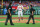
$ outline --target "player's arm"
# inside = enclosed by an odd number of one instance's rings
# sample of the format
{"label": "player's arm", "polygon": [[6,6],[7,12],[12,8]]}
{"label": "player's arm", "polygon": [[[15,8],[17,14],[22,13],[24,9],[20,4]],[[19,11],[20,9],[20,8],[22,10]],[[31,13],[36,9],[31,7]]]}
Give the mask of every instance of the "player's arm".
{"label": "player's arm", "polygon": [[8,9],[8,11],[11,17],[10,9]]}
{"label": "player's arm", "polygon": [[23,5],[22,8],[24,11]]}
{"label": "player's arm", "polygon": [[32,10],[32,14],[33,16],[33,12]]}
{"label": "player's arm", "polygon": [[35,10],[33,8],[32,14],[32,16],[34,11],[35,13]]}
{"label": "player's arm", "polygon": [[34,11],[35,13],[35,9],[33,9],[32,14],[32,16]]}

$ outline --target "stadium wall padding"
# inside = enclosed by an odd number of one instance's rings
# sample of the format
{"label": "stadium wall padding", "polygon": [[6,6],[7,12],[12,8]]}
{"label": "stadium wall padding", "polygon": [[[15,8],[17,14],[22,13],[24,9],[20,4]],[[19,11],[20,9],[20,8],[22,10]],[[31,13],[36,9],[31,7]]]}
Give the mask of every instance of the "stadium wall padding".
{"label": "stadium wall padding", "polygon": [[[36,7],[32,7],[35,9],[35,13],[33,14],[38,15],[40,14],[40,6]],[[30,13],[29,9],[30,11],[30,6],[28,10],[27,8],[25,13],[22,14],[26,15],[29,15]],[[14,13],[13,11],[15,11],[15,9],[13,9],[12,8],[12,13],[11,11],[12,15],[14,15],[18,14],[18,11],[17,11]],[[0,15],[4,15],[3,12],[4,14],[4,9],[0,9]],[[23,10],[23,12],[24,12],[24,11]]]}
{"label": "stadium wall padding", "polygon": [[[40,13],[40,9],[35,9],[35,10],[34,14],[37,15],[39,15]],[[29,15],[30,14],[30,10],[29,12],[30,9],[26,9],[26,12],[22,14],[27,15]],[[16,10],[14,9],[13,8],[11,14],[14,15],[18,14],[18,12],[17,10],[14,14],[13,10],[14,11]],[[0,14],[5,15],[3,13],[5,12],[1,11],[3,12],[0,11]],[[23,12],[24,12],[24,11],[23,10]]]}

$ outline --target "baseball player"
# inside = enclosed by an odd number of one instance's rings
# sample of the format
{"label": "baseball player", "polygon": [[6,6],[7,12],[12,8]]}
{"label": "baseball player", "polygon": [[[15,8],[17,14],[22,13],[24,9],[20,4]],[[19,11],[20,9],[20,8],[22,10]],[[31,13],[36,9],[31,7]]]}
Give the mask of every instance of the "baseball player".
{"label": "baseball player", "polygon": [[23,6],[21,4],[20,2],[16,10],[17,11],[18,9],[18,17],[20,22],[20,14],[21,16],[22,21],[23,19],[23,11],[22,13]]}

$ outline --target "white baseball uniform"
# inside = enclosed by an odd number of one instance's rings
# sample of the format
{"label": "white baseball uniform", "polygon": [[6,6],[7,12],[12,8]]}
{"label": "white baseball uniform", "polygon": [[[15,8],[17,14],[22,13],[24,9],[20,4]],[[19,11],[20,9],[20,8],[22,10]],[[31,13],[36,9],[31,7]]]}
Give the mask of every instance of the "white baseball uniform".
{"label": "white baseball uniform", "polygon": [[24,6],[20,5],[17,7],[18,11],[18,17],[20,17],[20,14],[22,18],[23,16],[23,12],[22,11],[23,7]]}

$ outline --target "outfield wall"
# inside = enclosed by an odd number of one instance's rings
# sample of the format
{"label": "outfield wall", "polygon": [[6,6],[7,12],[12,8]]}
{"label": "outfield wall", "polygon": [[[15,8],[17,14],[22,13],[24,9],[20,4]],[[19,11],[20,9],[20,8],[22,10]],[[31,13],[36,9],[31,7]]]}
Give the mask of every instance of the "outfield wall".
{"label": "outfield wall", "polygon": [[[36,15],[40,15],[40,9],[36,9],[34,14]],[[24,12],[23,10],[24,15],[26,15],[26,14],[29,15],[30,13],[29,9],[26,9],[26,10],[25,14]],[[14,8],[12,11],[13,16],[15,13],[15,15],[19,13],[18,12],[17,10],[14,14],[13,10],[14,12],[15,10]],[[0,15],[4,15],[4,11],[2,10],[0,10]],[[5,10],[5,12],[6,12],[6,11]]]}
{"label": "outfield wall", "polygon": [[[40,7],[32,7],[35,9],[35,13],[33,14],[37,15],[40,15]],[[8,11],[4,9],[0,9],[0,15],[4,15],[6,14],[6,11]],[[30,9],[26,9],[26,10],[25,14],[23,9],[23,14],[25,15],[29,15],[30,14],[30,10],[29,12]],[[18,11],[17,11],[14,13],[13,11],[15,11],[15,9],[12,9],[12,14],[13,15],[19,14],[18,13]],[[4,13],[5,13],[5,14],[4,14]]]}

